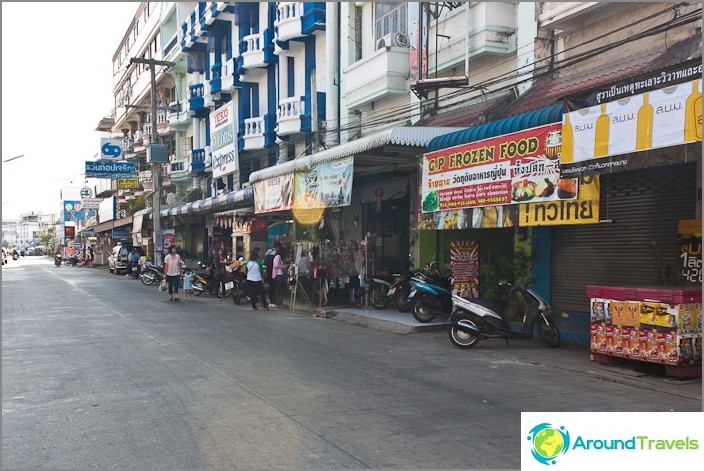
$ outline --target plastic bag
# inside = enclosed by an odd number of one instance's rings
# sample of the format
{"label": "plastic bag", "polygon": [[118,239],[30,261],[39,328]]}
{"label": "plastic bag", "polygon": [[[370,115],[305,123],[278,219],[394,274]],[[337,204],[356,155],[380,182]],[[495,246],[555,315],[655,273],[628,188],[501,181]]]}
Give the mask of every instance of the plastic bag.
{"label": "plastic bag", "polygon": [[163,292],[167,290],[168,286],[166,279],[163,279],[160,284],[159,286],[159,290]]}

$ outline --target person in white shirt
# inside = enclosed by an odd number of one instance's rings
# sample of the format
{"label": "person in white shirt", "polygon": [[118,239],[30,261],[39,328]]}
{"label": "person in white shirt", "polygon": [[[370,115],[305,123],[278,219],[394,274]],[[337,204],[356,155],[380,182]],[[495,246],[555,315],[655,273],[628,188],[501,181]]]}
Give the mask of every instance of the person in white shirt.
{"label": "person in white shirt", "polygon": [[247,288],[249,296],[253,309],[258,310],[256,303],[259,298],[263,307],[268,310],[269,309],[264,292],[264,286],[263,277],[264,269],[257,250],[251,250],[249,260],[245,265],[245,272],[247,275]]}
{"label": "person in white shirt", "polygon": [[169,254],[164,259],[164,271],[168,284],[171,301],[179,301],[178,293],[180,276],[181,261],[180,257],[176,252],[176,247],[172,245],[169,249]]}

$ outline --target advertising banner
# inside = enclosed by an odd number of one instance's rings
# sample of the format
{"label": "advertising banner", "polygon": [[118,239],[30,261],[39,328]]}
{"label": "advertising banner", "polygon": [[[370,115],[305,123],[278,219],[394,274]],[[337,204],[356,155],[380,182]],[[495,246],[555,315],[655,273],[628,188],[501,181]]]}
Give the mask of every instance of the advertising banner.
{"label": "advertising banner", "polygon": [[81,201],[81,206],[85,209],[98,209],[100,204],[103,200],[102,198],[82,198]]}
{"label": "advertising banner", "polygon": [[592,171],[609,171],[613,167],[628,165],[627,159],[612,160],[608,157],[686,144],[702,140],[702,125],[701,80],[695,80],[567,113],[563,117],[562,176],[573,176]]}
{"label": "advertising banner", "polygon": [[308,171],[295,173],[294,207],[299,209],[308,208],[320,208],[346,206],[350,205],[352,188],[354,158],[348,157],[343,159],[318,164]]}
{"label": "advertising banner", "polygon": [[255,213],[263,213],[291,209],[293,206],[294,174],[288,174],[260,181],[254,183],[254,199]]}
{"label": "advertising banner", "polygon": [[450,246],[451,272],[451,287],[452,293],[464,298],[475,298],[479,297],[479,245],[477,241],[451,241]]}
{"label": "advertising banner", "polygon": [[114,240],[122,240],[131,239],[131,233],[125,228],[113,228],[111,232],[111,238]]}
{"label": "advertising banner", "polygon": [[518,225],[522,227],[588,224],[598,224],[600,217],[600,187],[599,176],[587,176],[579,179],[579,193],[577,199],[568,201],[563,200],[539,203],[532,203],[519,205]]}
{"label": "advertising banner", "polygon": [[100,159],[105,160],[115,161],[121,159],[123,155],[122,144],[122,140],[118,138],[101,138]]}
{"label": "advertising banner", "polygon": [[702,220],[680,220],[678,223],[678,231],[680,267],[679,278],[686,284],[693,283],[691,284],[702,285]]}
{"label": "advertising banner", "polygon": [[64,212],[63,221],[71,221],[75,222],[80,221],[85,222],[86,212],[81,203],[81,201],[68,201],[64,200]]}
{"label": "advertising banner", "polygon": [[139,178],[118,178],[116,182],[117,186],[117,189],[139,189],[140,187]]}
{"label": "advertising banner", "polygon": [[137,168],[135,162],[99,162],[87,161],[85,164],[85,178],[105,178],[110,179],[136,177],[137,175]]}
{"label": "advertising banner", "polygon": [[556,123],[424,154],[423,158],[421,207],[423,212],[501,205],[572,198],[576,197],[576,180],[560,180],[561,124]]}
{"label": "advertising banner", "polygon": [[213,178],[218,178],[239,171],[239,166],[236,125],[237,119],[234,104],[230,101],[218,109],[210,115],[210,132],[212,152],[212,164]]}
{"label": "advertising banner", "polygon": [[166,229],[161,231],[162,235],[162,244],[163,250],[168,250],[169,247],[176,245],[176,235],[174,229]]}

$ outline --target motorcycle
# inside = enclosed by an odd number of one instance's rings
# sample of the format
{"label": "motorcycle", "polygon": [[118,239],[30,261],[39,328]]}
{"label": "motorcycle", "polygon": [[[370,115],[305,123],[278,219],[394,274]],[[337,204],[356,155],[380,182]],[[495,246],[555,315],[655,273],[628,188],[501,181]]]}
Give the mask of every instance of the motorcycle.
{"label": "motorcycle", "polygon": [[443,275],[437,268],[437,262],[434,261],[424,267],[424,268],[409,280],[411,286],[407,301],[411,305],[411,309],[413,316],[418,322],[425,323],[431,322],[438,315],[449,316],[452,310],[452,296],[449,278]]}
{"label": "motorcycle", "polygon": [[78,262],[79,261],[77,257],[73,256],[71,256],[67,258],[64,258],[64,264],[68,266],[77,266]]}
{"label": "motorcycle", "polygon": [[206,292],[210,293],[217,297],[222,297],[220,287],[213,287],[213,277],[205,262],[198,263],[199,269],[193,273],[193,293],[195,296],[199,296]]}
{"label": "motorcycle", "polygon": [[239,265],[231,269],[227,269],[222,279],[225,291],[222,293],[222,297],[232,297],[234,303],[238,305],[248,301],[248,298],[246,290],[246,275],[243,270],[243,257],[238,258]]}
{"label": "motorcycle", "polygon": [[142,271],[140,275],[140,278],[143,284],[148,285],[155,283],[160,283],[165,277],[163,270],[159,267],[151,263],[145,263]]}
{"label": "motorcycle", "polygon": [[54,262],[56,267],[60,267],[62,262],[62,257],[60,254],[56,254],[54,258]]}
{"label": "motorcycle", "polygon": [[369,300],[374,308],[380,310],[386,308],[390,302],[388,293],[393,283],[379,277],[371,276],[366,276],[365,281],[366,288],[369,296]]}
{"label": "motorcycle", "polygon": [[507,304],[479,298],[475,299],[465,299],[454,295],[452,299],[453,309],[450,321],[449,339],[454,345],[460,348],[470,348],[474,346],[481,340],[493,338],[505,339],[508,343],[509,339],[525,340],[533,338],[533,331],[536,326],[540,336],[548,347],[554,348],[560,345],[560,332],[552,317],[553,312],[550,303],[530,288],[530,280],[514,286],[503,279],[498,286],[510,286],[510,294],[520,293],[527,303],[524,314],[522,330],[518,331],[512,329],[503,316]]}

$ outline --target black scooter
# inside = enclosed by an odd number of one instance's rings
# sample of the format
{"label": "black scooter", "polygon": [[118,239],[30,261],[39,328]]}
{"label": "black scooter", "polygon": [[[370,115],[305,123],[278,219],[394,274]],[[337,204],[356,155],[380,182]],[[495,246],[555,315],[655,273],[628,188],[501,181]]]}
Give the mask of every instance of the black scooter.
{"label": "black scooter", "polygon": [[505,339],[508,343],[509,339],[523,340],[533,338],[534,327],[538,328],[539,334],[547,346],[554,348],[560,346],[560,333],[552,317],[552,308],[547,300],[543,298],[530,288],[530,281],[513,286],[505,280],[499,283],[500,286],[510,286],[510,295],[517,292],[522,294],[527,304],[524,315],[522,331],[514,331],[503,317],[506,304],[479,298],[467,299],[454,295],[452,299],[453,307],[450,322],[449,338],[454,345],[460,348],[470,348],[474,346],[481,340],[493,338]]}
{"label": "black scooter", "polygon": [[143,284],[150,285],[156,282],[159,283],[166,277],[162,269],[151,263],[145,263],[142,271],[140,274],[140,278]]}

